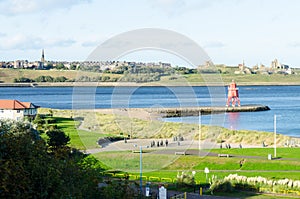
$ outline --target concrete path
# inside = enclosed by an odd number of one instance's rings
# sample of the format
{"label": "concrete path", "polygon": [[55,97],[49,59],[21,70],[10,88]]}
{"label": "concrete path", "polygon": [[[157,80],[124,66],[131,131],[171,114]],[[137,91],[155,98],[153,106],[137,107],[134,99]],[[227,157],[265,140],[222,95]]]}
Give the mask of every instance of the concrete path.
{"label": "concrete path", "polygon": [[[143,149],[147,150],[164,151],[164,153],[169,153],[166,151],[170,151],[173,150],[173,155],[175,150],[176,151],[185,151],[189,149],[207,149],[220,148],[220,144],[218,144],[211,142],[207,140],[203,141],[202,140],[199,147],[199,142],[195,140],[175,141],[168,139],[168,146],[166,147],[165,143],[165,139],[131,139],[133,140],[128,140],[125,144],[124,140],[115,142],[108,142],[103,145],[102,148],[90,149],[86,150],[85,153],[92,154],[105,151],[122,151],[135,150],[139,150],[139,146],[143,146]],[[243,145],[243,148],[257,148],[260,146],[247,145]],[[231,148],[239,148],[239,144],[231,144]],[[157,142],[160,142],[163,141],[164,145],[162,146],[157,147]],[[152,141],[156,142],[154,147],[150,147]]]}

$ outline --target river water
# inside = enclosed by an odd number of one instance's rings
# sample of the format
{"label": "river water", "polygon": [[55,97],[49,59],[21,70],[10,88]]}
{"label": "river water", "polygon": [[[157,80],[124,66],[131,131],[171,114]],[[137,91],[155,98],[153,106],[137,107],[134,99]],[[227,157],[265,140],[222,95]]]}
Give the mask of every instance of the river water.
{"label": "river water", "polygon": [[[0,99],[16,99],[20,101],[29,101],[39,106],[60,109],[85,108],[116,108],[139,107],[172,107],[225,105],[226,100],[223,95],[214,94],[214,92],[225,91],[225,87],[216,91],[210,90],[206,87],[97,87],[99,88],[85,87],[76,88],[70,87],[34,87],[36,88],[26,87],[22,88],[18,87],[0,87]],[[164,121],[197,123],[218,125],[233,129],[244,129],[274,132],[274,115],[277,114],[277,132],[292,136],[300,137],[300,86],[241,86],[239,89],[241,104],[262,104],[270,107],[271,111],[257,112],[228,113],[211,116],[207,115],[202,116],[200,122],[199,117],[175,118],[165,118]]]}

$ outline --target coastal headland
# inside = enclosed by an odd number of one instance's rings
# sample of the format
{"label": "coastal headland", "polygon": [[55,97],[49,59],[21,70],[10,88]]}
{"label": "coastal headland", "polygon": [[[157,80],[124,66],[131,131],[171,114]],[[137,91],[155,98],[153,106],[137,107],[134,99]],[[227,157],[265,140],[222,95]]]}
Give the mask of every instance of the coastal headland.
{"label": "coastal headland", "polygon": [[[205,82],[189,82],[188,84],[185,82],[149,82],[145,83],[127,82],[54,82],[56,83],[50,82],[41,82],[37,83],[35,82],[33,83],[0,83],[0,87],[139,87],[146,86],[150,87],[161,86],[168,86],[172,87],[173,86],[226,86],[225,84],[223,85],[216,85],[215,83]],[[296,86],[300,85],[300,82],[239,82],[238,86]]]}

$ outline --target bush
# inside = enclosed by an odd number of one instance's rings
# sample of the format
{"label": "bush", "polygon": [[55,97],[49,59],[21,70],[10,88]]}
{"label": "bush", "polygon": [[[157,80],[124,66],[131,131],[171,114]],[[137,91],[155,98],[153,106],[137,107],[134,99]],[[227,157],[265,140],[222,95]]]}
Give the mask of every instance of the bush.
{"label": "bush", "polygon": [[23,77],[19,78],[15,78],[14,80],[14,83],[30,83],[35,81],[29,78]]}
{"label": "bush", "polygon": [[40,76],[34,79],[36,80],[34,81],[39,82],[53,82],[54,81],[53,77],[49,76]]}
{"label": "bush", "polygon": [[229,192],[233,192],[233,190],[234,190],[232,185],[231,182],[223,180],[217,180],[215,181],[211,184],[210,189],[209,189],[211,193],[218,192],[224,192],[222,193]]}
{"label": "bush", "polygon": [[58,77],[57,76],[54,80],[54,82],[64,82],[68,80],[66,77],[62,76]]}
{"label": "bush", "polygon": [[177,184],[181,186],[185,186],[190,187],[195,185],[195,183],[194,174],[191,174],[183,172],[180,174],[178,171],[177,178]]}

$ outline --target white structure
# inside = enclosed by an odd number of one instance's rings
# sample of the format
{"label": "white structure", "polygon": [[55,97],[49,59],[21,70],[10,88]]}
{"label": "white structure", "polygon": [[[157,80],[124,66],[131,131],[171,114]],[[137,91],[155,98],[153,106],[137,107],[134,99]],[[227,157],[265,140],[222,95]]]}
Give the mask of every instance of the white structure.
{"label": "white structure", "polygon": [[21,102],[17,100],[0,100],[0,119],[10,119],[18,121],[23,120],[25,116],[26,117],[34,118],[36,115],[38,106],[35,105],[29,102]]}

